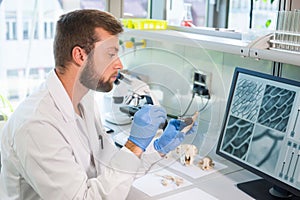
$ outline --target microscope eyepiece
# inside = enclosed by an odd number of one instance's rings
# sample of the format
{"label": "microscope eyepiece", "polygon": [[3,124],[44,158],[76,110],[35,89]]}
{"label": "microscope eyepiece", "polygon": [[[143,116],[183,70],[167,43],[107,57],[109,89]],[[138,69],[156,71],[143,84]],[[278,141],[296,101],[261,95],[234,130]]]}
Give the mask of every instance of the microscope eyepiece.
{"label": "microscope eyepiece", "polygon": [[124,77],[119,71],[117,77],[118,78],[114,81],[114,85],[115,83],[116,85],[120,84],[120,79],[121,81]]}

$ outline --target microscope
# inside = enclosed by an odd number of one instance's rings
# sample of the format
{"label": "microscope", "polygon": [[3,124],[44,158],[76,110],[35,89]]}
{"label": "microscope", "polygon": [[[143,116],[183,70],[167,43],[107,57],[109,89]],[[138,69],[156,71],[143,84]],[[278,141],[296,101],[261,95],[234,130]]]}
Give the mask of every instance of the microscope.
{"label": "microscope", "polygon": [[146,76],[137,74],[130,71],[124,70],[121,72],[119,72],[118,76],[115,82],[116,87],[115,88],[112,97],[112,108],[113,112],[108,114],[106,117],[106,121],[116,125],[123,125],[130,124],[133,116],[143,105],[147,104],[156,105],[160,105],[147,83],[141,79],[143,78],[147,80]]}
{"label": "microscope", "polygon": [[[161,105],[151,90],[148,84],[139,77],[142,76],[129,71],[120,71],[115,82],[116,85],[114,93],[112,97],[113,101],[113,107],[117,107],[114,113],[110,113],[111,117],[106,117],[106,121],[116,125],[123,125],[130,124],[132,120],[134,115],[143,105],[147,104],[156,105]],[[197,118],[199,112],[195,112],[193,116],[189,117],[179,117],[176,119],[182,120],[186,126],[180,131],[184,134],[190,130]],[[115,143],[121,146],[126,142],[129,135],[128,131],[124,130],[119,134],[114,137]],[[164,130],[168,123],[167,119],[164,123],[160,124],[159,129]]]}
{"label": "microscope", "polygon": [[158,101],[155,97],[153,93],[145,82],[141,80],[138,75],[131,74],[127,70],[127,73],[122,72],[119,72],[118,77],[115,82],[116,85],[123,83],[127,84],[129,86],[128,89],[128,93],[125,95],[124,104],[128,106],[126,106],[120,107],[120,110],[125,113],[130,114],[128,115],[133,116],[138,109],[144,104],[159,105]]}

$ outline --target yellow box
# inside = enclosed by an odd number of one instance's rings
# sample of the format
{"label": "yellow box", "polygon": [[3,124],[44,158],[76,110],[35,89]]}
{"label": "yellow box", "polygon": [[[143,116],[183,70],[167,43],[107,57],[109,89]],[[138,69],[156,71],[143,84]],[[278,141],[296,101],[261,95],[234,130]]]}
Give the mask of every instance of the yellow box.
{"label": "yellow box", "polygon": [[121,21],[124,27],[126,28],[144,30],[163,30],[167,29],[167,21],[163,20],[147,19],[131,18],[127,18],[129,19],[121,19]]}

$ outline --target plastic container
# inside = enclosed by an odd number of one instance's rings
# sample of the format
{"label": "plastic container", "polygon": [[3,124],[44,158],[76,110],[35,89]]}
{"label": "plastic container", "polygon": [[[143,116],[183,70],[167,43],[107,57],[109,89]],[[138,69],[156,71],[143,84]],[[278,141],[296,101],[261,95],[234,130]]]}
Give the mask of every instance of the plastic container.
{"label": "plastic container", "polygon": [[148,30],[163,30],[167,29],[167,21],[163,20],[147,19],[142,19],[134,18],[132,19],[121,19],[121,21],[124,27],[127,28],[131,29]]}

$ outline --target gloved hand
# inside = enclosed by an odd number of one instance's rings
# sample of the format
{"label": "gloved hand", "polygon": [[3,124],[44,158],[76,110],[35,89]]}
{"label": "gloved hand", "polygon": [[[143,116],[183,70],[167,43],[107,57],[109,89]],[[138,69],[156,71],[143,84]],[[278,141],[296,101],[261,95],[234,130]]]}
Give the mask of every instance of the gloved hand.
{"label": "gloved hand", "polygon": [[168,124],[161,137],[155,140],[154,143],[154,148],[159,152],[163,154],[167,154],[169,152],[173,150],[179,145],[180,145],[184,138],[186,134],[192,134],[196,132],[198,125],[195,121],[191,129],[185,134],[181,131],[186,125],[183,121],[175,119],[171,119]]}
{"label": "gloved hand", "polygon": [[166,111],[162,107],[150,105],[145,105],[139,110],[135,113],[131,129],[130,135],[128,139],[129,140],[139,147],[140,147],[144,152],[147,147],[155,135],[158,129],[160,124],[164,123],[167,117],[166,115]]}

